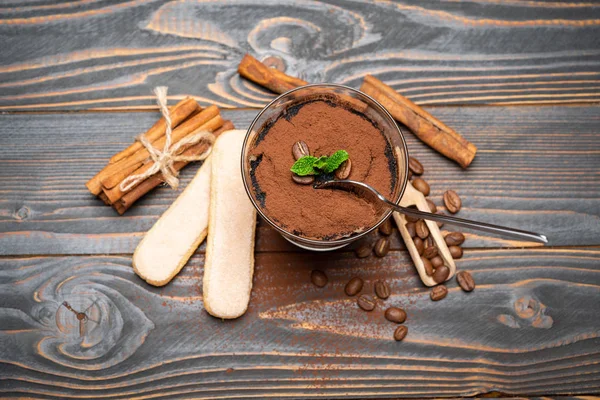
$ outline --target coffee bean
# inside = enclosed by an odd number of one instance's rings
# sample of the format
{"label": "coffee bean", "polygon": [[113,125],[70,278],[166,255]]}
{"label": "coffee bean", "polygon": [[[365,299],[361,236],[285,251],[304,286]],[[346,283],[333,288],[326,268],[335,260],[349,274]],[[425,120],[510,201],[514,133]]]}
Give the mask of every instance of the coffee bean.
{"label": "coffee bean", "polygon": [[359,293],[362,289],[364,283],[362,279],[358,277],[354,277],[346,284],[345,289],[345,293],[349,296],[354,296]]}
{"label": "coffee bean", "polygon": [[462,257],[463,255],[463,251],[461,247],[457,246],[449,246],[450,255],[451,254],[453,259],[458,259]]}
{"label": "coffee bean", "polygon": [[362,241],[359,245],[359,246],[354,249],[355,253],[358,258],[363,258],[367,257],[371,254],[372,248],[372,246],[366,241]]}
{"label": "coffee bean", "polygon": [[400,324],[405,322],[407,317],[406,313],[403,309],[395,307],[390,307],[385,311],[384,315],[387,320],[391,322],[398,323]]}
{"label": "coffee bean", "polygon": [[420,175],[424,173],[424,169],[422,165],[416,158],[410,157],[409,158],[409,168],[411,172],[416,175]]}
{"label": "coffee bean", "polygon": [[294,173],[292,173],[292,180],[297,183],[300,184],[305,185],[309,185],[313,183],[315,179],[315,177],[311,175],[304,176],[300,176]]}
{"label": "coffee bean", "polygon": [[433,266],[432,265],[429,259],[425,258],[426,257],[421,256],[421,259],[423,263],[425,271],[428,276],[432,276],[434,272]]}
{"label": "coffee bean", "polygon": [[437,286],[436,286],[431,290],[430,295],[431,300],[436,301],[438,301],[446,297],[448,292],[447,287],[443,285],[439,285]]}
{"label": "coffee bean", "polygon": [[430,188],[427,182],[421,178],[417,178],[413,179],[412,184],[414,187],[416,189],[422,193],[424,194],[422,195],[428,196],[430,192]]}
{"label": "coffee bean", "polygon": [[[436,221],[436,223],[438,227],[439,228],[440,228],[445,224],[442,222]],[[442,215],[446,215],[441,211],[437,211],[436,214]]]}
{"label": "coffee bean", "polygon": [[475,289],[476,285],[474,280],[469,272],[465,271],[461,271],[457,274],[456,279],[459,285],[464,291],[469,292],[470,292]]}
{"label": "coffee bean", "polygon": [[414,241],[415,246],[419,255],[422,255],[424,251],[424,243],[422,239],[418,237],[414,237],[413,241]]}
{"label": "coffee bean", "polygon": [[414,222],[407,222],[405,226],[410,236],[413,238],[416,236],[416,227]]}
{"label": "coffee bean", "polygon": [[377,257],[383,257],[389,252],[390,246],[390,242],[388,238],[386,237],[382,237],[376,241],[374,248],[374,252]]}
{"label": "coffee bean", "polygon": [[359,296],[357,300],[357,303],[359,307],[365,311],[371,311],[375,308],[376,304],[376,302],[371,295],[364,294],[360,296]]}
{"label": "coffee bean", "polygon": [[441,283],[445,281],[448,277],[450,273],[450,271],[448,267],[444,265],[441,266],[437,268],[436,268],[434,273],[432,276],[433,280],[437,283]]}
{"label": "coffee bean", "polygon": [[325,273],[319,270],[313,270],[311,273],[311,280],[314,285],[321,288],[325,286],[328,282],[328,279]]}
{"label": "coffee bean", "polygon": [[437,207],[431,200],[427,199],[426,200],[426,201],[430,209],[431,213],[436,213],[437,211]]}
{"label": "coffee bean", "polygon": [[394,332],[394,339],[397,341],[401,341],[406,337],[408,332],[408,328],[406,326],[402,325],[399,325]]}
{"label": "coffee bean", "polygon": [[390,296],[390,292],[389,288],[385,282],[381,281],[376,281],[374,285],[374,288],[376,296],[382,299],[386,299]]}
{"label": "coffee bean", "polygon": [[451,232],[445,236],[445,241],[448,246],[458,246],[462,244],[464,242],[465,238],[463,234],[459,232]]}
{"label": "coffee bean", "polygon": [[421,239],[425,239],[429,234],[429,230],[424,220],[420,220],[416,222],[415,229],[416,233]]}
{"label": "coffee bean", "polygon": [[412,170],[411,172],[409,169],[408,174],[408,180],[411,180],[413,176]]}
{"label": "coffee bean", "polygon": [[428,236],[425,240],[425,248],[431,247],[434,246],[433,238],[430,236]]}
{"label": "coffee bean", "polygon": [[434,246],[427,247],[424,251],[423,256],[428,259],[432,259],[432,258],[437,256],[438,254],[438,250],[437,246],[433,245]]}
{"label": "coffee bean", "polygon": [[379,227],[379,232],[383,235],[388,236],[392,234],[393,228],[391,217],[388,217]]}
{"label": "coffee bean", "polygon": [[297,160],[305,156],[311,155],[310,154],[309,149],[307,144],[303,141],[299,141],[293,144],[292,151],[293,157]]}
{"label": "coffee bean", "polygon": [[444,264],[443,258],[438,255],[430,259],[430,261],[431,263],[434,268],[438,268]]}
{"label": "coffee bean", "polygon": [[351,172],[352,164],[350,159],[347,159],[339,166],[335,173],[336,178],[341,180],[346,179],[348,178]]}
{"label": "coffee bean", "polygon": [[445,192],[443,196],[443,200],[447,210],[452,213],[457,213],[461,208],[462,203],[460,198],[457,193],[451,190],[449,190]]}
{"label": "coffee bean", "polygon": [[[413,222],[413,223],[418,221],[419,219],[418,217],[414,217],[409,215],[405,215],[407,222]],[[408,208],[415,209],[417,208],[413,206],[412,206]]]}

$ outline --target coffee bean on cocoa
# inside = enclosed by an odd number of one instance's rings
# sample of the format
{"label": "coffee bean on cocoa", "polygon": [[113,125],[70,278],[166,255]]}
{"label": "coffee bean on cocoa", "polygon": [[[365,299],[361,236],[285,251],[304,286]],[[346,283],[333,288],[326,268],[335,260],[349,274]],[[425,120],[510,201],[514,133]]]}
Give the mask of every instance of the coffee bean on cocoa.
{"label": "coffee bean on cocoa", "polygon": [[374,289],[376,296],[380,298],[381,299],[387,299],[390,295],[390,290],[387,284],[383,281],[376,281],[374,285]]}
{"label": "coffee bean on cocoa", "polygon": [[406,337],[408,332],[408,328],[406,326],[402,325],[399,325],[394,332],[394,339],[397,341],[401,341]]}
{"label": "coffee bean on cocoa", "polygon": [[328,279],[326,275],[323,271],[317,270],[313,270],[311,273],[311,280],[314,285],[321,288],[325,286],[328,282]]}
{"label": "coffee bean on cocoa", "polygon": [[387,309],[386,310],[384,314],[385,317],[388,321],[401,324],[405,322],[407,317],[406,313],[403,309],[395,307],[391,307]]}
{"label": "coffee bean on cocoa", "polygon": [[469,272],[465,271],[461,271],[457,274],[456,279],[459,285],[462,289],[463,290],[467,292],[470,292],[475,289],[476,285],[474,280]]}
{"label": "coffee bean on cocoa", "polygon": [[376,306],[376,302],[375,300],[372,296],[365,294],[362,295],[357,298],[357,303],[359,307],[365,311],[372,311]]}
{"label": "coffee bean on cocoa", "polygon": [[350,176],[352,165],[351,160],[347,159],[339,166],[335,173],[336,178],[341,180],[346,179]]}
{"label": "coffee bean on cocoa", "polygon": [[438,254],[438,250],[437,246],[434,245],[426,248],[425,249],[423,255],[426,258],[431,260],[432,258],[437,256]]}
{"label": "coffee bean on cocoa", "polygon": [[438,301],[446,297],[448,292],[446,286],[442,285],[438,285],[433,288],[430,292],[430,296],[431,300],[436,301]]}
{"label": "coffee bean on cocoa", "polygon": [[292,151],[293,157],[297,160],[305,156],[311,155],[310,154],[309,149],[307,144],[303,141],[299,141],[293,144]]}
{"label": "coffee bean on cocoa", "polygon": [[414,237],[413,241],[419,255],[422,255],[424,251],[424,243],[422,239],[418,237]]}
{"label": "coffee bean on cocoa", "polygon": [[432,276],[433,280],[437,283],[441,283],[447,280],[448,277],[450,273],[450,271],[448,267],[444,265],[441,266],[435,269],[434,273]]}
{"label": "coffee bean on cocoa", "polygon": [[417,175],[421,175],[424,173],[424,169],[422,165],[417,159],[413,157],[409,157],[409,169],[413,174]]}
{"label": "coffee bean on cocoa", "polygon": [[388,217],[379,227],[379,232],[383,235],[388,236],[392,234],[393,228],[391,217]]}
{"label": "coffee bean on cocoa", "polygon": [[437,211],[437,207],[431,200],[427,199],[426,200],[426,201],[432,213],[436,213]]}
{"label": "coffee bean on cocoa", "polygon": [[407,222],[405,226],[410,236],[413,238],[416,236],[416,230],[415,223],[413,222]]}
{"label": "coffee bean on cocoa", "polygon": [[421,192],[424,196],[428,196],[430,192],[430,188],[427,182],[421,178],[417,178],[413,179],[412,184],[414,188]]}
{"label": "coffee bean on cocoa", "polygon": [[418,220],[415,226],[416,235],[422,239],[425,239],[429,234],[429,230],[424,220]]}
{"label": "coffee bean on cocoa", "polygon": [[367,257],[371,254],[372,250],[372,246],[367,242],[366,241],[362,241],[354,250],[357,257],[359,258],[363,258]]}
{"label": "coffee bean on cocoa", "polygon": [[346,284],[345,289],[345,293],[349,296],[354,296],[360,292],[362,290],[364,283],[362,279],[358,277],[354,277]]}
{"label": "coffee bean on cocoa", "polygon": [[294,173],[292,173],[292,180],[297,183],[300,184],[305,185],[309,185],[313,183],[315,179],[315,177],[311,175],[304,176],[300,176]]}
{"label": "coffee bean on cocoa", "polygon": [[462,257],[463,255],[463,251],[461,247],[459,246],[449,246],[448,248],[453,259],[458,259]]}
{"label": "coffee bean on cocoa", "polygon": [[390,246],[390,240],[386,237],[380,237],[375,244],[374,248],[374,252],[377,257],[383,257],[389,252]]}
{"label": "coffee bean on cocoa", "polygon": [[[445,224],[442,222],[436,221],[436,223],[438,227],[439,228],[440,228]],[[441,211],[437,211],[436,214],[442,215],[446,215]]]}
{"label": "coffee bean on cocoa", "polygon": [[425,271],[428,276],[432,276],[434,272],[433,266],[432,265],[429,259],[425,258],[426,257],[421,256],[421,259],[423,263]]}
{"label": "coffee bean on cocoa", "polygon": [[457,193],[452,190],[449,190],[445,192],[443,196],[443,200],[447,210],[452,213],[456,213],[461,209],[462,203],[460,198]]}
{"label": "coffee bean on cocoa", "polygon": [[465,238],[463,234],[459,232],[451,232],[445,236],[445,241],[448,246],[458,246],[462,244],[464,242]]}
{"label": "coffee bean on cocoa", "polygon": [[431,265],[435,268],[433,269],[438,268],[444,264],[443,258],[438,255],[430,259]]}

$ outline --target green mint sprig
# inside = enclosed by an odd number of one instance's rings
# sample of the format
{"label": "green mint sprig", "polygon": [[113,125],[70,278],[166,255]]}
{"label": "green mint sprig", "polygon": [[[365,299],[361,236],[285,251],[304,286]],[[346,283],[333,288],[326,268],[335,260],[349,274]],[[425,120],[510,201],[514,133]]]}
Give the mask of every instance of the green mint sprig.
{"label": "green mint sprig", "polygon": [[325,173],[330,173],[334,171],[345,161],[349,158],[347,151],[343,150],[339,150],[330,156],[322,156],[318,158],[313,156],[306,156],[302,157],[295,162],[291,168],[292,172],[300,176],[315,175],[319,175]]}

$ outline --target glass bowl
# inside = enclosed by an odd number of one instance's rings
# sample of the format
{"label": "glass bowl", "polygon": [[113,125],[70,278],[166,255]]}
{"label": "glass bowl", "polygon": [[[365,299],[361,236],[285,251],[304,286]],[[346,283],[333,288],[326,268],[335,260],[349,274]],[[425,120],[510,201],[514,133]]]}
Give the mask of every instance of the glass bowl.
{"label": "glass bowl", "polygon": [[356,232],[350,236],[333,240],[317,239],[300,236],[288,231],[269,217],[268,210],[263,209],[253,194],[253,188],[251,174],[252,169],[250,153],[259,134],[265,125],[276,120],[289,106],[300,102],[308,96],[331,96],[342,99],[347,104],[360,104],[360,111],[378,125],[387,141],[393,150],[397,166],[396,171],[396,183],[391,200],[398,203],[404,193],[408,179],[408,152],[404,136],[389,112],[379,103],[369,96],[355,89],[346,86],[334,84],[314,84],[293,89],[277,97],[260,111],[249,127],[243,145],[241,160],[241,169],[245,189],[258,214],[287,240],[302,248],[317,251],[326,251],[341,248],[363,237],[374,230],[390,216],[391,211],[384,212],[376,223],[360,232]]}

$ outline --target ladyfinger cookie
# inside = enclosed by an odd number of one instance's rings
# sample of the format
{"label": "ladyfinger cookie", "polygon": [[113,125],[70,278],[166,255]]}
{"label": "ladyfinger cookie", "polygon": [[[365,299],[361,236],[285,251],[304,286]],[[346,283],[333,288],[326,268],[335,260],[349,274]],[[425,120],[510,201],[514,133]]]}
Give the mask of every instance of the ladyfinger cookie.
{"label": "ladyfinger cookie", "polygon": [[220,135],[213,146],[209,225],[203,283],[203,296],[205,309],[213,316],[225,319],[234,319],[244,314],[248,306],[251,291],[254,266],[254,244],[256,217],[256,212],[245,191],[241,176],[240,161],[245,130],[231,130]]}
{"label": "ladyfinger cookie", "polygon": [[209,215],[211,176],[211,156],[205,161],[193,179],[175,201],[165,212],[147,233],[137,247],[133,256],[133,266],[135,273],[151,285],[158,286],[165,286],[180,271],[197,248],[207,235]]}

